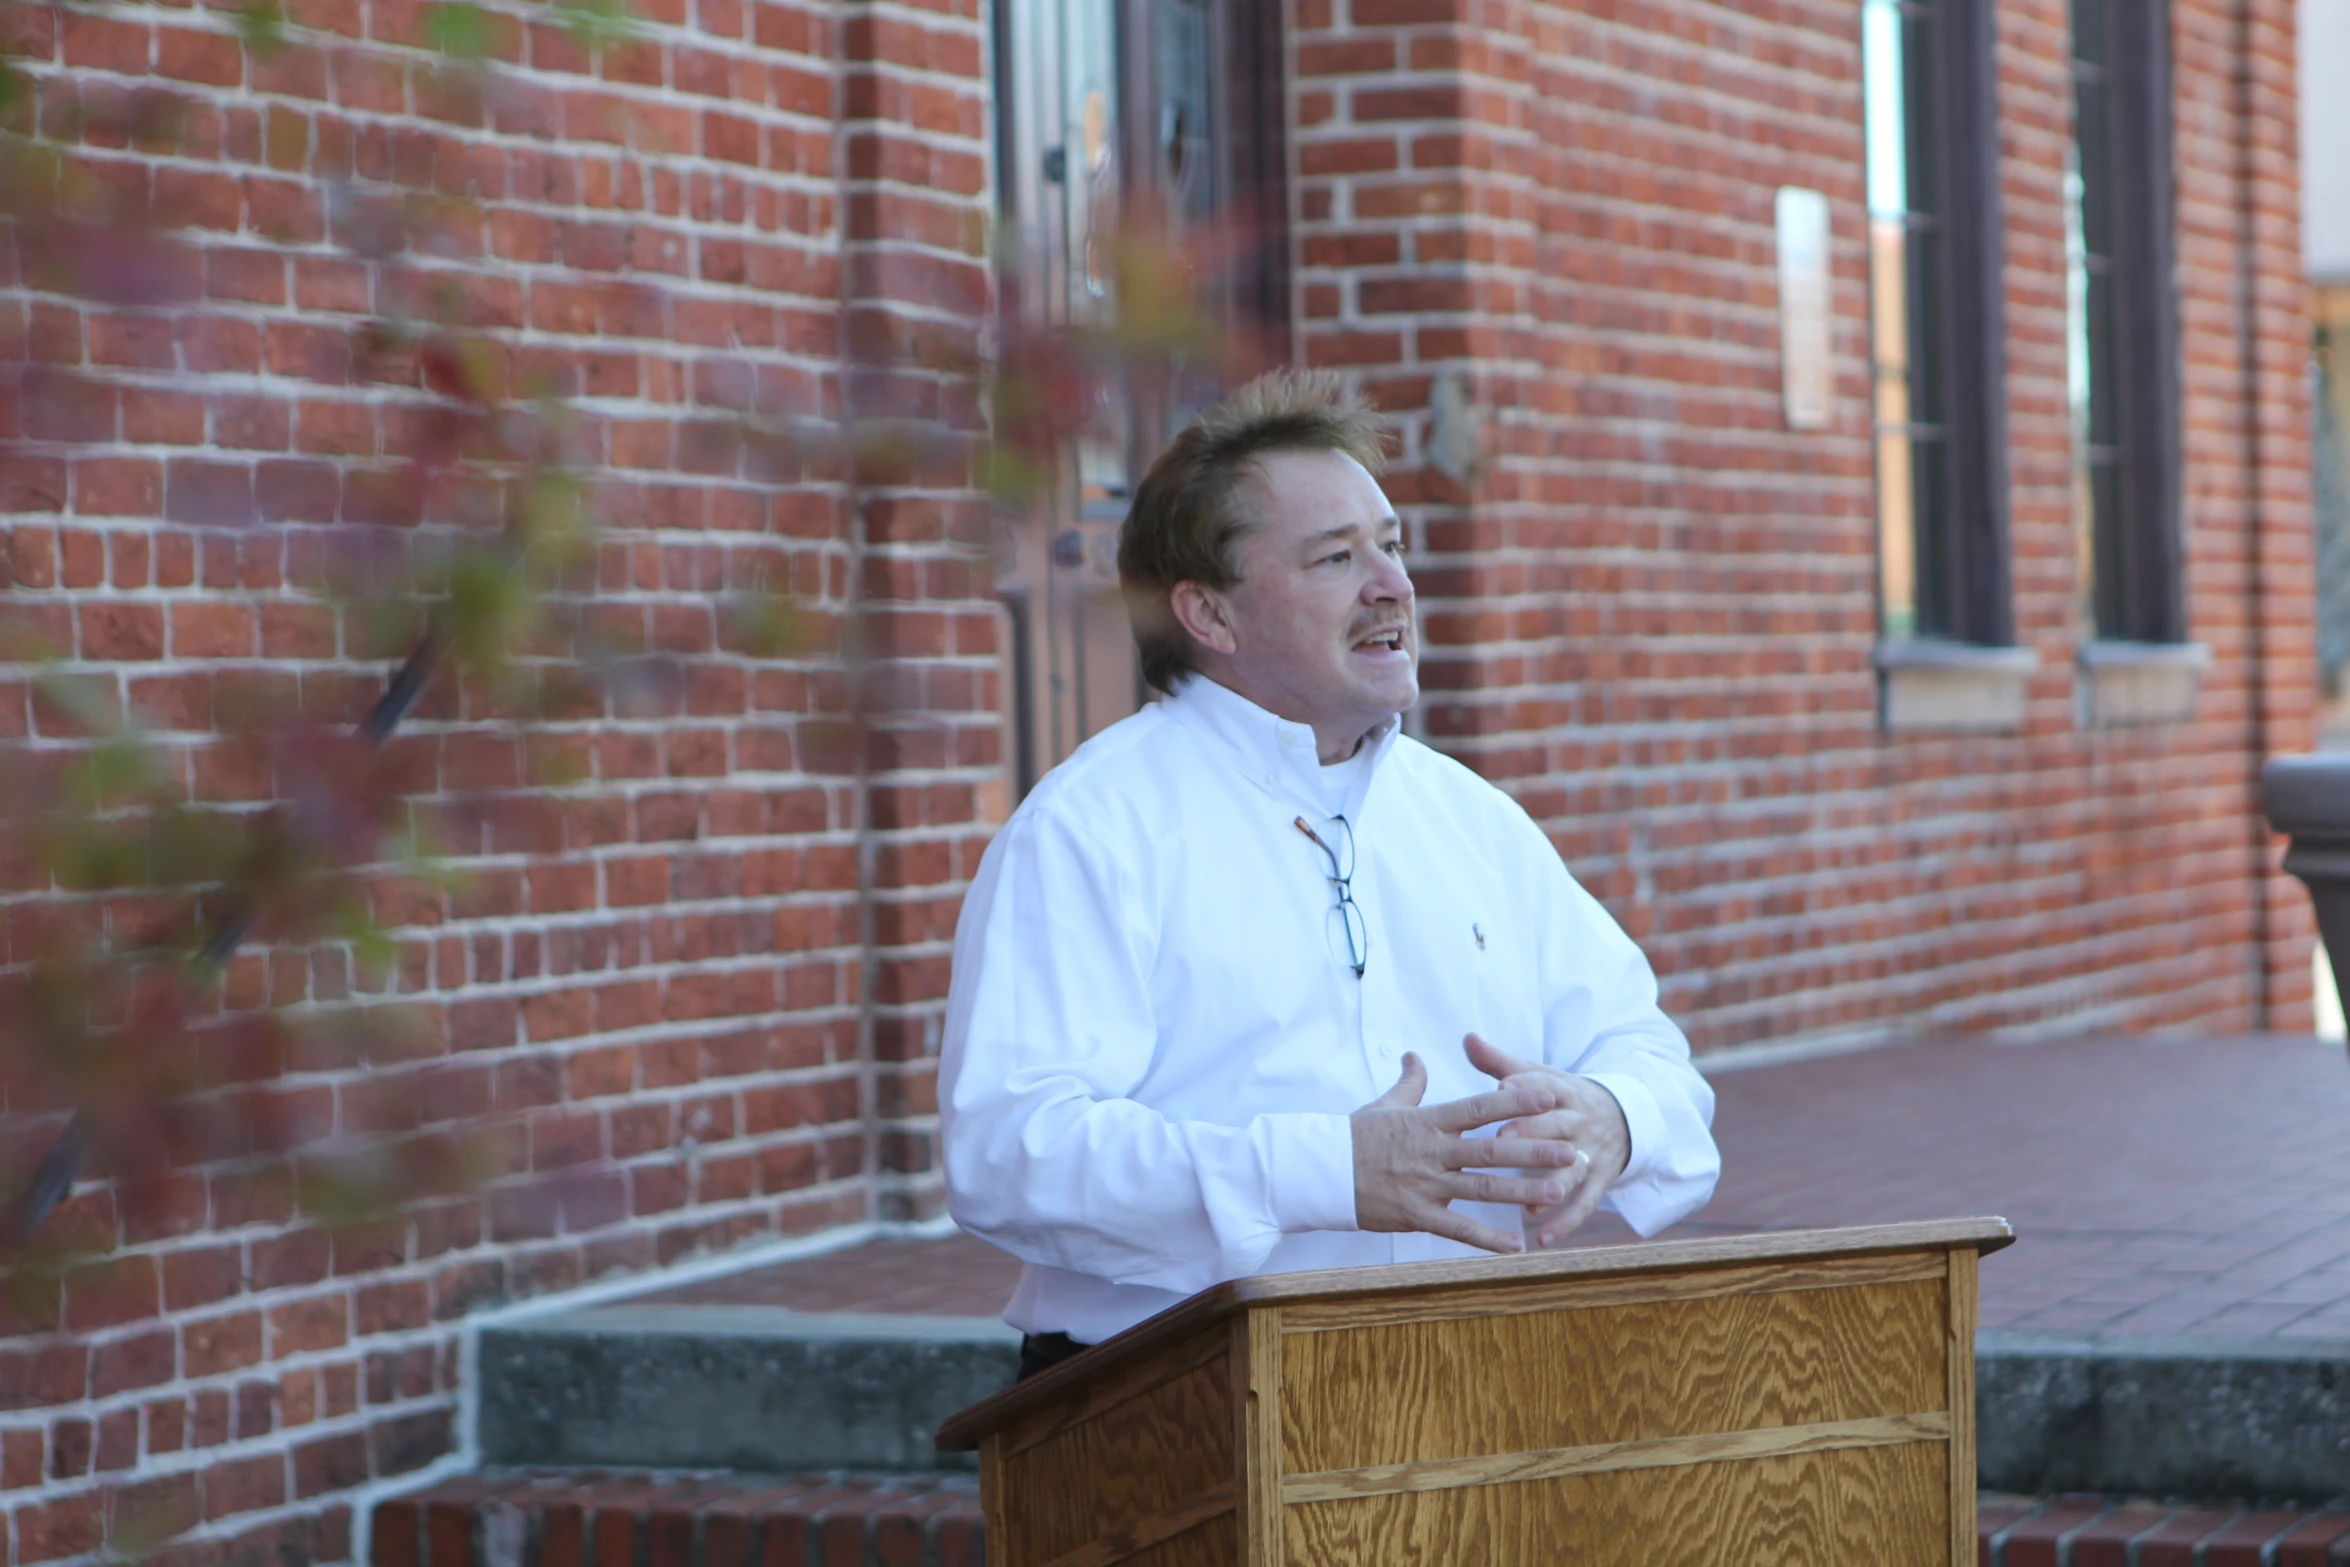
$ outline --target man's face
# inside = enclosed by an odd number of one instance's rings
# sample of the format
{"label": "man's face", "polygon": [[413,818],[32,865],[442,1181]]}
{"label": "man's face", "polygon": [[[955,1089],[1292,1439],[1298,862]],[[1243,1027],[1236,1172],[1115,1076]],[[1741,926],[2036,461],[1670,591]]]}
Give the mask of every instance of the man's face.
{"label": "man's face", "polygon": [[1375,480],[1354,458],[1335,452],[1292,449],[1257,458],[1234,503],[1254,523],[1233,546],[1240,581],[1224,595],[1235,646],[1226,665],[1238,690],[1272,712],[1315,728],[1323,739],[1346,735],[1345,750],[1364,733],[1409,708],[1418,698],[1414,590],[1403,564],[1401,527]]}

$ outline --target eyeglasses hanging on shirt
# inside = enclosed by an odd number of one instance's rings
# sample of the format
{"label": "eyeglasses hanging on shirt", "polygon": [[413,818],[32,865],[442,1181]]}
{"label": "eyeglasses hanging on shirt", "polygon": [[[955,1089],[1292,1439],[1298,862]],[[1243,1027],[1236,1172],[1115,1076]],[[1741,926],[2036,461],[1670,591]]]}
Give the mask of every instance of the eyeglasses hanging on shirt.
{"label": "eyeglasses hanging on shirt", "polygon": [[1342,959],[1360,981],[1367,967],[1368,931],[1360,908],[1351,895],[1351,878],[1356,864],[1352,828],[1343,814],[1332,819],[1342,849],[1335,849],[1300,816],[1294,819],[1293,826],[1325,855],[1329,863],[1329,877],[1338,897],[1326,930],[1334,956],[1338,955],[1341,942],[1345,945]]}

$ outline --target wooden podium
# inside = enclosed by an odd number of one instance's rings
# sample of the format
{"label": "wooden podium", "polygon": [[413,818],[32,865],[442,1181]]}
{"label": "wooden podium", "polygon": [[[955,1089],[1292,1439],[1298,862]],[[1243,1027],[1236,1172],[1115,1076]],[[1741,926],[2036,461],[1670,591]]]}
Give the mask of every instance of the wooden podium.
{"label": "wooden podium", "polygon": [[1720,1567],[1759,1563],[1973,1564],[1976,1560],[1973,1365],[1977,1257],[2014,1239],[2004,1220],[1976,1219],[1586,1249],[1527,1256],[1257,1277],[1217,1286],[945,1422],[938,1446],[979,1450],[990,1567],[1333,1567],[1396,1562]]}

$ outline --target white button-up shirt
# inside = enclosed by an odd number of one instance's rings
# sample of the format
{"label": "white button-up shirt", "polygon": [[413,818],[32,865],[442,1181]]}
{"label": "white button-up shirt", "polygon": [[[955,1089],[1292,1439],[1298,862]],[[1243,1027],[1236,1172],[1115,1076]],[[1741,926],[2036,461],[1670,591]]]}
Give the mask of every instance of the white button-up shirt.
{"label": "white button-up shirt", "polygon": [[[1459,764],[1388,728],[1354,767],[1321,769],[1310,728],[1281,720],[1205,677],[1190,676],[1175,695],[1096,736],[1040,783],[988,848],[960,915],[940,1079],[944,1160],[954,1218],[1028,1264],[1006,1317],[1016,1327],[1097,1342],[1214,1283],[1251,1274],[1477,1255],[1469,1246],[1430,1235],[1359,1232],[1355,1219],[1350,1113],[1395,1084],[1406,1049],[1427,1062],[1430,1105],[1494,1088],[1465,1058],[1463,1035],[1598,1081],[1620,1102],[1631,1136],[1630,1162],[1606,1201],[1644,1236],[1698,1209],[1712,1193],[1720,1162],[1709,1131],[1713,1100],[1677,1028],[1659,1011],[1651,968],[1515,801]],[[1351,887],[1369,943],[1362,977],[1350,965],[1328,858],[1294,824],[1300,816],[1343,855],[1346,816],[1355,848]],[[1519,1227],[1514,1206],[1460,1204],[1489,1225]]]}

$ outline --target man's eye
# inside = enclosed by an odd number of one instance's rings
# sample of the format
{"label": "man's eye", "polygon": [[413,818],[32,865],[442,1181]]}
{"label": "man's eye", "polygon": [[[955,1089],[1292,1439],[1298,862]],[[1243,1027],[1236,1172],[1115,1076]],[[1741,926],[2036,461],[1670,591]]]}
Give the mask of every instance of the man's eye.
{"label": "man's eye", "polygon": [[1351,551],[1342,550],[1321,558],[1320,564],[1344,563],[1351,558]]}
{"label": "man's eye", "polygon": [[1402,540],[1390,541],[1382,546],[1383,551],[1392,557],[1401,559],[1405,552],[1405,547]]}

